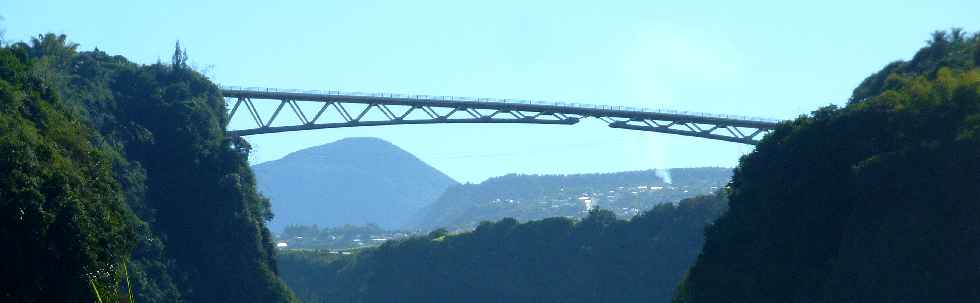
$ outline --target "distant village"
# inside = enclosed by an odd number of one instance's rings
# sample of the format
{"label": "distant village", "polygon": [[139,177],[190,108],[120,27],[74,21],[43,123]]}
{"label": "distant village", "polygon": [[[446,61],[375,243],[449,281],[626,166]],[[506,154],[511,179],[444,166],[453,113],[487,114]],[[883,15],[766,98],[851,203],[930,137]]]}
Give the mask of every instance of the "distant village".
{"label": "distant village", "polygon": [[363,226],[348,225],[332,228],[320,228],[316,225],[312,226],[293,225],[287,226],[281,234],[276,235],[276,249],[313,249],[330,250],[338,254],[349,254],[349,250],[377,246],[389,240],[408,238],[412,233],[400,231],[391,231],[385,230],[374,224]]}
{"label": "distant village", "polygon": [[486,211],[491,213],[493,208],[502,213],[507,213],[520,220],[530,220],[551,217],[583,218],[591,209],[599,208],[611,211],[616,214],[618,218],[629,219],[661,203],[673,203],[685,198],[705,194],[709,194],[718,190],[720,186],[700,187],[666,185],[660,185],[619,186],[610,188],[586,190],[561,188],[558,192],[529,199],[511,198],[498,198],[485,202]]}
{"label": "distant village", "polygon": [[[497,220],[507,217],[513,217],[522,221],[553,217],[583,218],[592,209],[599,208],[611,211],[622,219],[629,219],[661,203],[672,203],[688,197],[709,193],[719,190],[719,186],[701,187],[677,186],[667,184],[655,185],[621,186],[601,189],[587,190],[561,188],[557,191],[530,199],[508,198],[502,197],[483,202],[483,211],[487,216],[483,220]],[[328,250],[338,254],[349,254],[350,250],[381,245],[387,241],[408,238],[428,231],[396,231],[386,230],[374,224],[363,226],[348,225],[330,228],[296,225],[287,226],[284,231],[276,236],[276,248],[281,249],[315,249]],[[460,232],[472,229],[478,222],[468,222],[471,224],[446,227],[453,232]]]}

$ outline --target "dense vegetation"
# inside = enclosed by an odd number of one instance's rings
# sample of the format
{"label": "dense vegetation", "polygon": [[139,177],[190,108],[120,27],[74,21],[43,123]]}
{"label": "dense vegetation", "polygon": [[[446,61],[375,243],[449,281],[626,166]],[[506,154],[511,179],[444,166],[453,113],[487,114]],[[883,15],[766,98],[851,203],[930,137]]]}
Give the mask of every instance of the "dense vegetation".
{"label": "dense vegetation", "polygon": [[297,151],[277,160],[258,164],[253,167],[260,191],[275,202],[272,208],[276,216],[269,228],[278,233],[288,225],[318,225],[324,227],[339,227],[347,224],[354,225],[376,224],[385,229],[401,229],[410,216],[434,201],[449,187],[458,183],[443,173],[389,142],[376,138],[346,138],[334,142]]}
{"label": "dense vegetation", "polygon": [[90,142],[94,134],[59,101],[58,95],[30,73],[34,63],[24,48],[0,48],[0,242],[5,243],[0,252],[0,302],[94,302],[92,285],[113,287],[121,281],[120,269],[135,244],[135,219],[125,206],[120,188],[113,178],[109,156]]}
{"label": "dense vegetation", "polygon": [[450,187],[433,203],[425,208],[415,216],[409,229],[429,231],[439,228],[454,230],[470,230],[483,221],[494,221],[509,217],[522,221],[556,217],[583,218],[591,207],[600,207],[611,211],[620,217],[629,218],[660,203],[675,202],[683,199],[715,192],[731,178],[731,168],[699,168],[678,168],[668,170],[673,179],[671,183],[663,181],[663,172],[651,170],[593,174],[553,175],[520,175],[514,174],[492,178],[478,184],[466,184]]}
{"label": "dense vegetation", "polygon": [[895,62],[863,82],[846,108],[828,107],[780,126],[751,153],[743,158],[731,182],[730,210],[706,231],[705,247],[674,300],[681,302],[980,302],[980,227],[980,60],[980,35],[967,36],[959,29],[949,33],[938,33],[910,62]]}
{"label": "dense vegetation", "polygon": [[[33,243],[48,250],[29,257],[11,257],[4,260],[37,260],[17,270],[49,279],[78,279],[78,272],[50,272],[63,269],[60,258],[73,258],[96,265],[81,267],[83,273],[119,272],[115,268],[101,269],[128,260],[128,272],[137,302],[280,302],[292,300],[290,293],[276,277],[271,236],[264,224],[271,216],[268,200],[257,194],[247,161],[248,144],[242,140],[223,136],[224,103],[216,86],[188,67],[186,54],[177,47],[171,64],[138,65],[100,51],[80,52],[63,37],[49,34],[4,48],[4,87],[4,120],[14,131],[3,131],[3,156],[0,174],[6,189],[21,200],[2,199],[4,215],[26,214],[32,225],[4,227],[3,234],[8,243]],[[2,285],[19,287],[8,292],[20,294],[33,287],[45,291],[77,285],[59,282],[61,281]],[[78,291],[60,295],[87,301]],[[47,237],[52,239],[51,243],[35,243]],[[2,225],[18,221],[4,218]]]}
{"label": "dense vegetation", "polygon": [[611,212],[595,210],[578,222],[563,217],[520,223],[512,219],[481,223],[473,232],[449,235],[442,229],[425,236],[389,242],[376,249],[367,249],[349,256],[322,251],[296,251],[280,253],[279,262],[282,277],[300,298],[308,302],[666,302],[701,247],[703,227],[724,211],[726,204],[721,194],[684,200],[678,204],[662,204],[628,221],[618,220]]}

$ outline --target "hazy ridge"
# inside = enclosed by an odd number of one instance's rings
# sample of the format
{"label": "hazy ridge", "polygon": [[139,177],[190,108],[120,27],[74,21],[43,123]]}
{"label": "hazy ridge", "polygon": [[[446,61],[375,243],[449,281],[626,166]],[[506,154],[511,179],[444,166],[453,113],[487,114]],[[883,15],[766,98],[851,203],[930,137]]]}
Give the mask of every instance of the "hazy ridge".
{"label": "hazy ridge", "polygon": [[338,141],[294,152],[280,159],[259,164],[253,166],[259,190],[273,201],[272,209],[275,216],[269,225],[274,231],[281,231],[286,225],[317,225],[325,227],[376,224],[387,229],[402,228],[409,217],[433,201],[447,188],[457,184],[453,179],[391,143],[377,138],[347,138]]}

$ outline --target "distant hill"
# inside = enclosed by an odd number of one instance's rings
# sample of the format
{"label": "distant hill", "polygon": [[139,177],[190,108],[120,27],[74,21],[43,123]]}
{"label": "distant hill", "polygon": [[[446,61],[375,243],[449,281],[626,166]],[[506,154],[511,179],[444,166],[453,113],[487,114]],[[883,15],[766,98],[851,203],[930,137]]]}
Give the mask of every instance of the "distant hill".
{"label": "distant hill", "polygon": [[704,227],[726,210],[727,201],[722,193],[681,200],[676,204],[661,204],[628,220],[619,220],[609,211],[593,210],[582,219],[551,218],[520,223],[513,219],[482,223],[472,231],[454,234],[438,231],[423,235],[388,242],[376,248],[358,250],[349,255],[327,250],[281,250],[277,256],[280,275],[303,302],[508,302],[512,303],[533,302],[670,302],[671,295],[702,247]]}
{"label": "distant hill", "polygon": [[596,207],[612,211],[619,217],[630,218],[663,202],[674,202],[699,195],[710,194],[727,183],[732,173],[730,168],[682,168],[669,170],[673,183],[666,183],[655,170],[594,174],[558,175],[509,175],[493,178],[478,184],[464,184],[451,187],[431,205],[427,206],[412,219],[410,226],[423,231],[439,228],[458,229],[471,229],[482,221],[494,221],[508,217],[523,221],[555,217],[566,217],[581,218],[588,214],[588,209]]}
{"label": "distant hill", "polygon": [[453,179],[423,162],[411,154],[384,140],[373,138],[348,138],[331,143],[294,152],[280,159],[253,166],[260,191],[271,199],[272,209],[275,216],[270,226],[275,231],[280,231],[289,224],[317,225],[325,227],[341,226],[346,224],[361,225],[372,223],[388,229],[400,228],[410,216],[432,202],[447,188],[457,184]]}

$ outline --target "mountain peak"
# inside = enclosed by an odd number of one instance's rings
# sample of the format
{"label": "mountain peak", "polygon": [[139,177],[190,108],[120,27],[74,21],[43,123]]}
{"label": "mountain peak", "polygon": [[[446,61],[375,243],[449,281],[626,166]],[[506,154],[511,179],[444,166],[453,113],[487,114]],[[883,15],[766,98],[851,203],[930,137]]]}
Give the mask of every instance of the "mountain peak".
{"label": "mountain peak", "polygon": [[401,148],[385,140],[374,137],[348,137],[333,142],[310,148],[310,149],[319,150],[340,147],[345,147],[356,146],[361,147],[368,146],[380,148],[384,148],[403,151]]}
{"label": "mountain peak", "polygon": [[344,139],[294,152],[280,159],[263,163],[253,166],[259,189],[270,199],[275,217],[269,226],[276,230],[290,224],[316,225],[328,227],[349,224],[359,225],[374,223],[386,228],[400,228],[407,219],[418,210],[432,202],[447,188],[458,183],[441,172],[425,163],[410,153],[382,139],[366,137]]}

